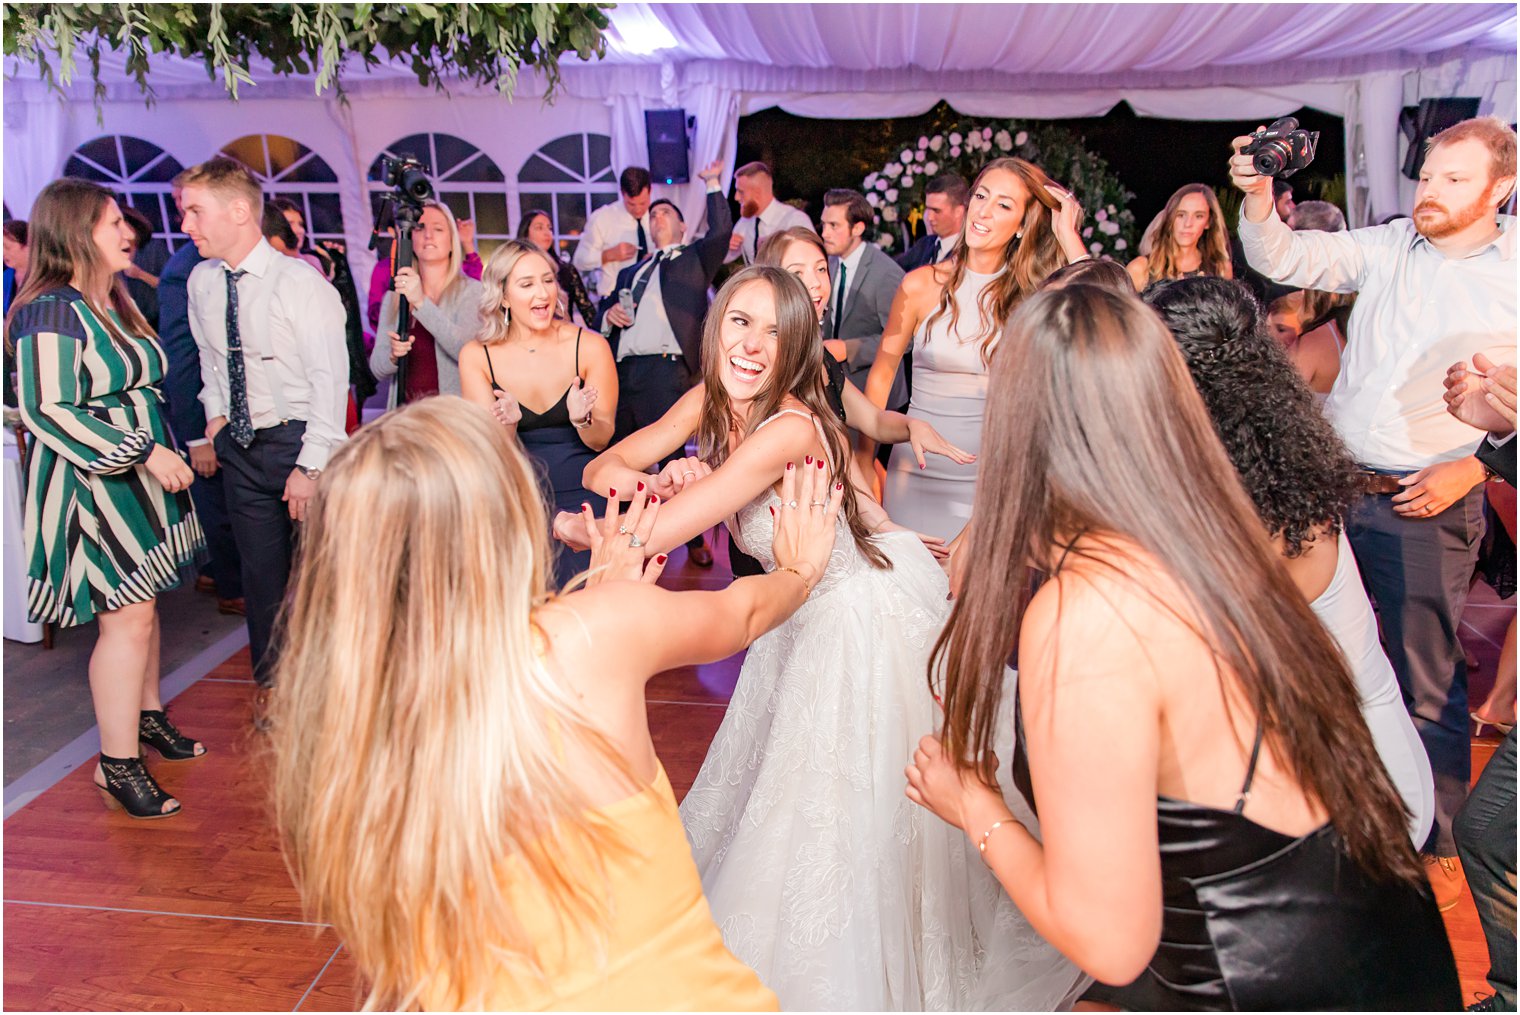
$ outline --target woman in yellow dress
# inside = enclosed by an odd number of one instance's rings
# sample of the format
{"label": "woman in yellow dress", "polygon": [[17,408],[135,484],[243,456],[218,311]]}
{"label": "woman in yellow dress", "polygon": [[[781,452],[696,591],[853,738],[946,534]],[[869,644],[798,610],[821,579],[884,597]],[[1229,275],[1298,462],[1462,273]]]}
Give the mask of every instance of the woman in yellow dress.
{"label": "woman in yellow dress", "polygon": [[727,950],[707,908],[670,785],[650,739],[643,685],[660,671],[726,658],[782,622],[803,604],[829,559],[842,488],[828,489],[821,469],[793,470],[775,541],[780,568],[717,591],[669,592],[653,584],[665,559],[642,563],[660,505],[639,491],[620,520],[615,497],[605,521],[587,517],[595,535],[589,588],[550,599],[548,523],[529,463],[509,433],[485,410],[446,395],[409,406],[358,432],[325,470],[305,532],[275,704],[275,803],[285,850],[311,917],[335,926],[369,983],[369,1008],[775,1010],[776,996]]}

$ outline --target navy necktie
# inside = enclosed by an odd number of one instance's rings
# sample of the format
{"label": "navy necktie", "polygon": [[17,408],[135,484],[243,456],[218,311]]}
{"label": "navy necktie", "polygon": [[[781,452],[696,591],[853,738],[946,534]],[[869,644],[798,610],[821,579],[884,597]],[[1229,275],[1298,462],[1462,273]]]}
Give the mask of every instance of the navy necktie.
{"label": "navy necktie", "polygon": [[831,338],[835,339],[839,338],[839,332],[847,289],[847,275],[845,262],[841,260],[839,264],[839,270],[836,285],[837,298],[833,317]]}
{"label": "navy necktie", "polygon": [[245,270],[226,270],[227,295],[226,322],[227,356],[231,406],[230,410],[229,425],[233,438],[242,448],[248,448],[254,440],[254,432],[248,400],[245,361],[239,326],[237,281],[246,274]]}
{"label": "navy necktie", "polygon": [[639,305],[642,299],[644,292],[654,276],[664,252],[659,250],[643,265],[636,269],[635,280],[632,290],[632,297],[635,307]]}
{"label": "navy necktie", "polygon": [[637,258],[641,260],[648,255],[648,242],[646,230],[642,220],[636,220],[637,232]]}

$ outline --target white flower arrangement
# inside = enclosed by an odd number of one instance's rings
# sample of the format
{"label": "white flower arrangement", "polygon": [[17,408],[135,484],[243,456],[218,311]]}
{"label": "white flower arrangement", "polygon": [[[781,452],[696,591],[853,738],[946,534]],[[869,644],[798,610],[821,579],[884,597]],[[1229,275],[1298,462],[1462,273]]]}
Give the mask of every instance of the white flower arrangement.
{"label": "white flower arrangement", "polygon": [[966,116],[938,132],[898,141],[909,145],[892,154],[882,168],[866,176],[860,185],[875,212],[877,243],[883,250],[910,240],[906,227],[923,213],[925,181],[940,174],[952,171],[971,181],[993,157],[1017,156],[1041,166],[1057,183],[1070,187],[1090,214],[1080,235],[1094,257],[1131,249],[1136,238],[1133,214],[1124,206],[1133,197],[1100,158],[1087,150],[1081,138],[1062,128],[1021,124],[1015,120],[977,120]]}

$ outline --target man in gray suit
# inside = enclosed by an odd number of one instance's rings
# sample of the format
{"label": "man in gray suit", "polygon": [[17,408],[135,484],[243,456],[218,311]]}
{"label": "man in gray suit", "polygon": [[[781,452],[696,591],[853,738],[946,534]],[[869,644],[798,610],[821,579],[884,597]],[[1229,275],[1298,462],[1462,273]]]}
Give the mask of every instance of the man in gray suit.
{"label": "man in gray suit", "polygon": [[[825,193],[820,232],[830,259],[832,289],[823,326],[826,350],[846,364],[847,377],[862,390],[877,353],[894,296],[905,273],[888,255],[864,239],[865,231],[874,218],[870,205],[858,191],[836,188]],[[900,369],[887,403],[889,408],[898,409],[907,402],[904,376]]]}

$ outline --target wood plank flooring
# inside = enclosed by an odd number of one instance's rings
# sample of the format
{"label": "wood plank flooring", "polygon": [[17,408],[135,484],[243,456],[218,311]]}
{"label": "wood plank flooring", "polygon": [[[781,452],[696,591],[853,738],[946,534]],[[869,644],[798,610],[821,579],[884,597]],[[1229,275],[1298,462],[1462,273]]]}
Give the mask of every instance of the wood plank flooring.
{"label": "wood plank flooring", "polygon": [[[250,729],[252,679],[245,649],[184,692],[172,705],[175,722],[211,747],[207,757],[186,765],[153,764],[155,775],[184,803],[184,814],[164,822],[136,822],[105,808],[91,782],[92,765],[83,766],[4,823],[4,1005],[6,1010],[352,1010],[361,1000],[358,971],[329,928],[306,922],[273,836],[265,802],[264,741]],[[661,674],[648,686],[650,729],[678,796],[686,793],[719,724],[739,671],[740,659]],[[1486,991],[1487,949],[1468,893],[1446,919],[1466,993]],[[673,561],[665,583],[677,588],[710,585],[723,563],[711,572],[694,571]],[[1474,742],[1474,774],[1493,751],[1493,742]],[[1487,673],[1493,672],[1493,652],[1487,652]]]}

